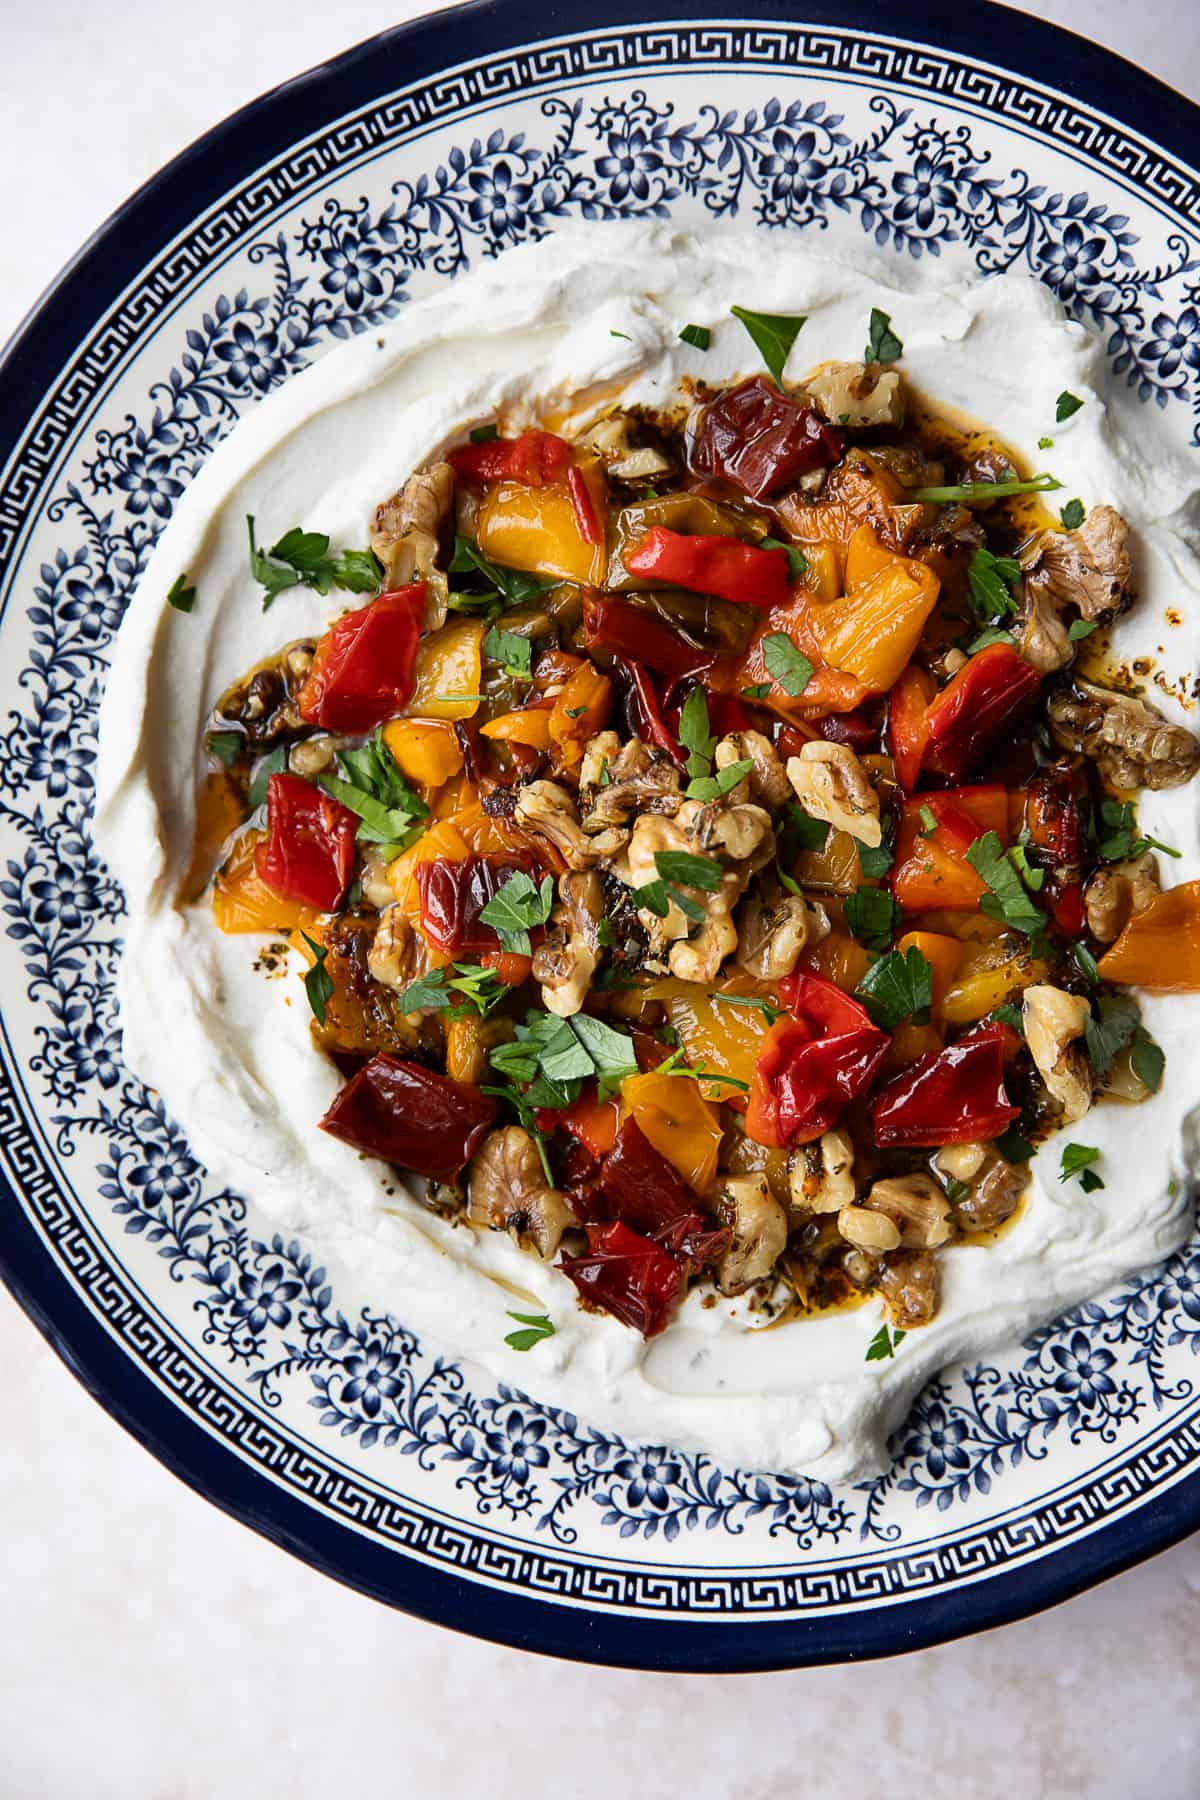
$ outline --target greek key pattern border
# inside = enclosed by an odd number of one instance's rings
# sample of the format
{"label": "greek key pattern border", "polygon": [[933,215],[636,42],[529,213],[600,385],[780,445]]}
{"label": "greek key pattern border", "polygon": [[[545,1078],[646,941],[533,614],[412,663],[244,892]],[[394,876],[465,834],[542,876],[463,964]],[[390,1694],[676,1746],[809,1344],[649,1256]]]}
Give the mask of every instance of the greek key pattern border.
{"label": "greek key pattern border", "polygon": [[334,1467],[208,1374],[147,1313],[119,1270],[99,1252],[67,1202],[21,1111],[9,1070],[0,1073],[0,1147],[14,1188],[80,1294],[147,1376],[171,1393],[181,1411],[282,1489],[323,1512],[330,1521],[461,1576],[579,1606],[700,1621],[816,1615],[923,1596],[997,1572],[1062,1546],[1129,1510],[1200,1461],[1200,1412],[1173,1424],[1171,1435],[1134,1451],[1122,1464],[1009,1520],[980,1526],[945,1544],[856,1558],[854,1563],[813,1563],[772,1572],[674,1571],[583,1560],[535,1546],[519,1547],[430,1514]]}
{"label": "greek key pattern border", "polygon": [[472,66],[439,75],[371,104],[265,167],[216,205],[153,265],[78,351],[38,414],[0,494],[0,561],[7,561],[57,454],[120,361],[149,323],[206,271],[213,259],[262,226],[277,209],[352,167],[360,159],[473,108],[543,92],[573,81],[734,64],[750,69],[837,75],[971,105],[1095,161],[1178,215],[1181,225],[1193,229],[1200,206],[1200,175],[1139,140],[1118,124],[1069,99],[1007,72],[985,70],[951,55],[893,41],[805,26],[699,23],[639,27],[527,46]]}

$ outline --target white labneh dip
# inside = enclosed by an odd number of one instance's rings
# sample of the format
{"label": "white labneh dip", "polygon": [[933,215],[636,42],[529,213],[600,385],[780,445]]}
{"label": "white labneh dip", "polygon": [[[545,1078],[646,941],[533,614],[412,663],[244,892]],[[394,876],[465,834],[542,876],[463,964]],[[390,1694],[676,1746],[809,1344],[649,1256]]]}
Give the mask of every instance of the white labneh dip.
{"label": "white labneh dip", "polygon": [[[181,904],[204,772],[203,727],[214,701],[232,681],[287,640],[319,632],[353,597],[291,589],[264,615],[247,563],[246,514],[268,544],[294,525],[330,534],[334,548],[363,546],[376,505],[450,441],[502,411],[506,431],[566,411],[574,428],[613,403],[667,405],[685,375],[719,385],[761,370],[756,351],[729,306],[806,316],[787,370],[794,380],[823,360],[861,357],[872,306],[888,311],[904,346],[903,373],[930,397],[982,420],[1087,506],[1108,501],[1131,523],[1140,599],[1113,634],[1117,658],[1148,657],[1174,677],[1200,669],[1197,456],[1171,446],[1156,416],[1111,382],[1100,343],[1035,282],[1010,275],[984,280],[949,259],[912,268],[823,252],[770,233],[692,236],[663,226],[593,226],[512,252],[330,353],[252,409],[198,474],[157,547],[120,631],[102,715],[97,840],[129,899],[120,993],[126,1062],[165,1098],[216,1182],[246,1193],[278,1228],[301,1234],[328,1268],[341,1304],[356,1295],[400,1318],[439,1354],[468,1360],[624,1438],[703,1450],[725,1463],[853,1481],[885,1466],[887,1441],[921,1385],[941,1368],[1009,1343],[1118,1278],[1175,1250],[1188,1236],[1200,996],[1141,997],[1144,1021],[1167,1055],[1162,1091],[1139,1107],[1099,1103],[1069,1134],[1101,1150],[1101,1190],[1059,1180],[1060,1140],[1052,1137],[1031,1163],[1032,1191],[1015,1223],[992,1246],[961,1245],[942,1252],[942,1309],[884,1362],[863,1360],[883,1317],[880,1302],[764,1330],[741,1302],[690,1297],[656,1340],[578,1307],[572,1283],[503,1236],[441,1221],[399,1187],[394,1173],[316,1128],[342,1081],[312,1045],[302,985],[253,972],[258,940],[217,931],[207,899]],[[1141,797],[1140,826],[1182,853],[1159,861],[1166,884],[1200,876],[1199,783]],[[557,1333],[524,1355],[505,1347],[509,1308],[549,1313]],[[182,571],[198,591],[193,612],[182,616],[163,602]],[[1054,424],[1056,397],[1069,388],[1084,404],[1066,424]],[[712,330],[707,354],[679,340],[687,322]],[[1151,689],[1150,697],[1182,724],[1189,714]]]}

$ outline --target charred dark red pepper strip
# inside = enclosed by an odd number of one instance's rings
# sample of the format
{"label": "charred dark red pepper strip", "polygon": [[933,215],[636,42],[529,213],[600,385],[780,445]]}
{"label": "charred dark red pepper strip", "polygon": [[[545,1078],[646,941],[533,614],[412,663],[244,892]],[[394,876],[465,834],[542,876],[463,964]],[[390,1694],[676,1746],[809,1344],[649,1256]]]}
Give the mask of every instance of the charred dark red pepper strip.
{"label": "charred dark red pepper strip", "polygon": [[577,466],[571,466],[566,475],[568,491],[580,536],[589,546],[601,543],[601,534],[592,499],[582,472]]}
{"label": "charred dark red pepper strip", "polygon": [[610,596],[587,592],[584,602],[584,639],[586,648],[606,650],[627,659],[631,658],[672,679],[695,674],[704,666],[704,655],[663,623]]}
{"label": "charred dark red pepper strip", "polygon": [[812,1141],[835,1124],[850,1103],[870,1085],[891,1043],[888,1034],[874,1027],[864,1007],[832,983],[818,976],[798,973],[780,984],[780,997],[797,1016],[776,1022],[763,1038],[746,1115],[746,1134],[760,1144],[781,1148]]}
{"label": "charred dark red pepper strip", "polygon": [[514,439],[498,439],[488,442],[463,446],[448,452],[446,458],[457,475],[482,485],[508,480],[527,486],[539,486],[562,480],[573,463],[572,446],[565,440],[553,434],[531,429]]}
{"label": "charred dark red pepper strip", "polygon": [[763,377],[754,377],[719,397],[705,408],[690,448],[692,467],[700,474],[725,480],[758,501],[781,491],[810,470],[831,465],[840,458],[845,444],[842,435],[829,427],[811,404],[790,398]]}
{"label": "charred dark red pepper strip", "polygon": [[951,1143],[987,1141],[998,1136],[1019,1116],[1019,1108],[1010,1104],[1004,1085],[1004,1062],[1010,1036],[1002,1025],[995,1024],[975,1030],[941,1052],[925,1056],[886,1085],[871,1105],[875,1139],[877,1146],[937,1147]]}
{"label": "charred dark red pepper strip", "polygon": [[382,1052],[371,1059],[342,1089],[320,1122],[320,1128],[354,1148],[443,1183],[455,1181],[495,1119],[498,1104],[491,1097],[415,1063]]}
{"label": "charred dark red pepper strip", "polygon": [[1045,899],[1049,902],[1056,925],[1068,936],[1080,936],[1086,923],[1082,878],[1084,849],[1083,808],[1086,797],[1086,780],[1081,770],[1062,760],[1037,773],[1026,786],[1025,825],[1030,838],[1030,861],[1046,870]]}
{"label": "charred dark red pepper strip", "polygon": [[683,1294],[684,1272],[668,1251],[616,1220],[606,1225],[588,1227],[589,1252],[578,1257],[562,1256],[559,1266],[576,1287],[581,1297],[649,1338],[662,1331]]}
{"label": "charred dark red pepper strip", "polygon": [[413,694],[413,672],[425,611],[425,583],[391,591],[337,620],[319,641],[310,669],[297,699],[303,719],[328,731],[354,736],[364,735],[402,710]]}
{"label": "charred dark red pepper strip", "polygon": [[972,657],[933,701],[925,715],[926,765],[954,781],[962,781],[1037,695],[1042,677],[1007,644],[992,644]]}
{"label": "charred dark red pepper strip", "polygon": [[731,537],[712,535],[684,535],[658,524],[652,527],[638,545],[624,556],[629,574],[766,610],[786,603],[790,589],[788,558],[785,549],[762,549]]}
{"label": "charred dark red pepper strip", "polygon": [[[511,876],[518,871],[533,874],[537,870],[532,858],[517,853],[472,855],[458,861],[440,857],[418,865],[415,872],[421,903],[421,932],[434,948],[452,956],[496,949],[501,942],[495,928],[480,922],[479,915]],[[535,928],[531,935],[535,940],[543,928]]]}
{"label": "charred dark red pepper strip", "polygon": [[278,896],[319,911],[337,911],[352,880],[358,819],[355,814],[308,781],[289,773],[274,773],[268,780],[267,838],[255,850],[256,873]]}
{"label": "charred dark red pepper strip", "polygon": [[686,755],[664,722],[659,700],[648,670],[640,661],[626,657],[625,672],[629,678],[628,707],[632,735],[665,751],[682,768],[686,767]]}

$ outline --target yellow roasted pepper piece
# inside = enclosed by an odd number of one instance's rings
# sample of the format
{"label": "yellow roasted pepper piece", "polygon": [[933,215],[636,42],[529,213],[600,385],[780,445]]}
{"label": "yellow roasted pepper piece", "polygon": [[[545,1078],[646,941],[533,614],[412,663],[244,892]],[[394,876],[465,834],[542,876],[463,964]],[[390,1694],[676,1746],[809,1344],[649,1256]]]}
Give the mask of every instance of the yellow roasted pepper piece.
{"label": "yellow roasted pepper piece", "polygon": [[483,660],[482,645],[487,628],[482,621],[464,619],[452,621],[421,640],[414,666],[414,690],[405,716],[439,720],[457,720],[473,716],[479,708]]}
{"label": "yellow roasted pepper piece", "polygon": [[878,693],[892,688],[914,653],[927,620],[937,601],[941,585],[925,563],[894,556],[855,590],[812,611],[813,628],[821,654],[829,666],[852,675]]}
{"label": "yellow roasted pepper piece", "polygon": [[279,897],[258,875],[255,863],[255,850],[265,837],[264,833],[250,829],[236,840],[227,859],[215,876],[212,901],[214,920],[220,930],[227,933],[269,932],[286,934],[296,928],[307,929],[315,935],[315,921],[321,916],[308,907]]}
{"label": "yellow roasted pepper piece", "polygon": [[450,722],[445,720],[395,719],[383,727],[384,741],[407,780],[429,789],[439,788],[463,768],[463,753]]}
{"label": "yellow roasted pepper piece", "polygon": [[480,728],[480,735],[502,742],[514,742],[539,750],[548,749],[550,741],[550,708],[542,706],[525,708],[501,715]]}
{"label": "yellow roasted pepper piece", "polygon": [[489,491],[478,514],[477,541],[482,553],[500,565],[544,577],[602,587],[606,570],[605,527],[606,508],[603,481],[594,462],[579,465],[590,495],[598,529],[599,542],[590,545],[581,535],[575,507],[565,481],[533,487],[503,480]]}
{"label": "yellow roasted pepper piece", "polygon": [[946,992],[942,1010],[946,1026],[960,1026],[983,1019],[999,1006],[1018,997],[1025,987],[1047,978],[1048,964],[1032,957],[1026,948],[1008,955],[1001,944],[981,941],[965,943],[962,965]]}
{"label": "yellow roasted pepper piece", "polygon": [[623,1117],[632,1117],[651,1144],[696,1192],[704,1192],[715,1178],[722,1132],[715,1109],[701,1096],[697,1084],[690,1078],[651,1073],[626,1078],[622,1084]]}
{"label": "yellow roasted pepper piece", "polygon": [[[761,1009],[729,1005],[716,998],[713,992],[693,983],[667,977],[641,990],[648,1002],[662,1001],[691,1066],[703,1066],[749,1086],[753,1080],[757,1060],[769,1022]],[[735,1097],[738,1091],[723,1083],[699,1083],[704,1098],[719,1101]],[[725,984],[732,989],[753,984],[733,982]]]}

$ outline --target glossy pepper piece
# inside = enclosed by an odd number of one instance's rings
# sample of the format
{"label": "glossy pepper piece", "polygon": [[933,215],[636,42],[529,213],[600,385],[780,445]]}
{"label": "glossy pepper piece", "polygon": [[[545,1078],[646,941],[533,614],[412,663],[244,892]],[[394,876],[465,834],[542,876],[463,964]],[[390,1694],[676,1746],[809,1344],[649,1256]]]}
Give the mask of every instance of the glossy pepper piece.
{"label": "glossy pepper piece", "polygon": [[651,1145],[683,1178],[696,1193],[705,1193],[715,1177],[723,1133],[715,1108],[702,1096],[698,1083],[663,1073],[649,1072],[626,1078],[622,1084],[623,1105]]}
{"label": "glossy pepper piece", "polygon": [[660,701],[648,669],[636,659],[626,658],[624,670],[629,682],[625,702],[630,734],[665,751],[683,770],[687,759],[681,747],[664,722]]}
{"label": "glossy pepper piece", "polygon": [[795,1015],[791,1020],[779,1020],[767,1033],[758,1060],[746,1116],[746,1134],[760,1144],[781,1149],[813,1141],[837,1123],[848,1104],[868,1088],[888,1050],[889,1035],[873,1025],[865,1009],[833,983],[816,975],[798,973],[780,984],[780,997]]}
{"label": "glossy pepper piece", "polygon": [[537,1120],[539,1129],[548,1137],[560,1129],[587,1149],[595,1158],[601,1158],[614,1148],[619,1123],[620,1103],[615,1096],[602,1101],[597,1096],[594,1083],[589,1083],[576,1101],[562,1109],[539,1109]]}
{"label": "glossy pepper piece", "polygon": [[864,586],[813,609],[813,632],[823,660],[831,667],[858,678],[870,691],[881,694],[891,689],[909,663],[939,595],[940,583],[926,565],[916,560],[893,557]]}
{"label": "glossy pepper piece", "polygon": [[[897,833],[895,859],[889,879],[896,900],[908,913],[934,910],[975,911],[986,888],[966,856],[972,844],[988,831],[994,831],[1003,844],[1008,842],[1008,799],[1005,789],[997,784],[981,784],[922,794],[904,801]],[[930,831],[926,813],[935,821]]]}
{"label": "glossy pepper piece", "polygon": [[685,1272],[665,1248],[630,1229],[619,1220],[607,1224],[588,1228],[589,1252],[576,1257],[564,1255],[558,1264],[584,1299],[650,1339],[663,1330],[682,1295]]}
{"label": "glossy pepper piece", "polygon": [[685,536],[657,524],[624,559],[629,573],[639,578],[669,583],[694,592],[714,595],[738,603],[765,609],[786,602],[789,590],[788,557],[783,549],[763,549],[727,536]]}
{"label": "glossy pepper piece", "polygon": [[532,859],[513,854],[470,854],[460,860],[438,857],[419,864],[414,871],[420,897],[420,928],[428,943],[439,951],[456,956],[500,948],[498,931],[480,921],[480,914],[514,873],[535,871]]}
{"label": "glossy pepper piece", "polygon": [[625,658],[633,658],[672,680],[697,672],[711,656],[689,643],[665,622],[611,596],[588,592],[584,600],[584,640],[586,648],[605,650]]}
{"label": "glossy pepper piece", "polygon": [[1049,904],[1056,924],[1068,936],[1079,936],[1086,924],[1082,879],[1084,844],[1084,805],[1087,783],[1082,771],[1064,759],[1037,772],[1026,785],[1024,801],[1024,824],[1030,840],[1030,861],[1046,871],[1043,901]]}
{"label": "glossy pepper piece", "polygon": [[936,690],[932,676],[918,666],[910,663],[900,676],[889,697],[887,736],[897,781],[903,792],[910,793],[916,788],[928,743],[927,712]]}
{"label": "glossy pepper piece", "polygon": [[1139,986],[1155,992],[1200,992],[1200,880],[1180,884],[1156,896],[1145,909],[1133,915],[1113,945],[1099,960],[1098,967],[1102,979]]}
{"label": "glossy pepper piece", "polygon": [[829,427],[810,403],[790,398],[764,377],[758,375],[722,395],[705,408],[690,446],[690,462],[697,473],[726,480],[749,496],[760,501],[788,487],[806,472],[835,463],[845,447],[842,435]]}
{"label": "glossy pepper piece", "polygon": [[935,699],[926,713],[927,764],[951,780],[962,781],[1010,728],[1021,713],[1031,704],[1039,689],[1042,677],[1007,644],[992,644],[970,658]]}
{"label": "glossy pepper piece", "polygon": [[1004,1065],[1008,1034],[1002,1025],[980,1027],[936,1055],[925,1056],[889,1083],[874,1100],[871,1109],[876,1144],[880,1147],[936,1147],[951,1143],[991,1141],[1019,1117],[1019,1109],[1010,1103],[1004,1087]]}
{"label": "glossy pepper piece", "polygon": [[413,693],[415,664],[425,609],[425,584],[420,582],[384,594],[337,620],[319,641],[310,668],[297,700],[303,719],[328,731],[355,736],[364,735],[402,710]]}
{"label": "glossy pepper piece", "polygon": [[255,869],[262,882],[284,899],[321,911],[337,910],[352,879],[358,823],[356,815],[313,784],[291,773],[274,773],[268,779],[268,819],[266,839],[255,848]]}
{"label": "glossy pepper piece", "polygon": [[508,480],[527,486],[540,486],[563,480],[572,463],[572,447],[567,441],[556,435],[537,430],[530,430],[513,439],[501,439],[463,446],[448,452],[446,458],[457,475],[469,481],[482,485]]}
{"label": "glossy pepper piece", "polygon": [[497,1106],[494,1098],[419,1065],[383,1052],[375,1056],[347,1082],[319,1123],[322,1130],[361,1151],[437,1181],[455,1182],[496,1117]]}

